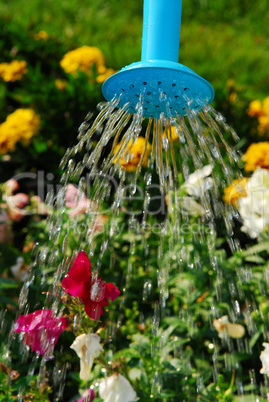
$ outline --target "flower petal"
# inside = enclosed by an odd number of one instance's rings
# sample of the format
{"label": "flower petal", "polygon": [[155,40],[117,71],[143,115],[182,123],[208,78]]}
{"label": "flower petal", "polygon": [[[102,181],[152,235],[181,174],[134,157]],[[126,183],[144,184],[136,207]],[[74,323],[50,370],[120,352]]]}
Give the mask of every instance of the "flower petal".
{"label": "flower petal", "polygon": [[32,351],[35,351],[43,355],[45,355],[45,359],[53,358],[53,350],[56,343],[62,331],[66,329],[68,325],[68,320],[64,317],[54,317],[52,310],[38,310],[26,316],[20,316],[16,323],[15,332],[25,332],[24,339],[24,343],[31,347]]}
{"label": "flower petal", "polygon": [[39,328],[42,324],[42,322],[49,320],[52,316],[52,311],[47,309],[41,309],[27,315],[20,315],[16,323],[14,331],[17,332],[27,332],[32,331]]}
{"label": "flower petal", "polygon": [[244,336],[245,332],[245,328],[242,325],[238,324],[229,323],[227,326],[227,331],[229,336],[236,339],[236,338],[240,338]]}
{"label": "flower petal", "polygon": [[83,292],[83,287],[85,283],[89,280],[91,273],[91,266],[90,261],[87,255],[84,251],[79,252],[79,253],[67,274],[62,280],[62,284],[64,292],[67,292],[74,296],[82,297],[81,296]]}
{"label": "flower petal", "polygon": [[120,374],[113,374],[112,376],[102,379],[99,386],[99,395],[103,400],[105,402],[131,402],[139,400],[136,393],[127,379]]}
{"label": "flower petal", "polygon": [[108,301],[104,299],[102,302],[96,303],[98,302],[93,302],[91,301],[86,304],[85,305],[85,311],[88,316],[94,320],[99,319],[100,317],[103,313],[104,312],[103,309],[104,306],[109,305]]}
{"label": "flower petal", "polygon": [[105,298],[107,298],[113,301],[119,296],[120,292],[118,288],[112,283],[107,283],[106,286]]}

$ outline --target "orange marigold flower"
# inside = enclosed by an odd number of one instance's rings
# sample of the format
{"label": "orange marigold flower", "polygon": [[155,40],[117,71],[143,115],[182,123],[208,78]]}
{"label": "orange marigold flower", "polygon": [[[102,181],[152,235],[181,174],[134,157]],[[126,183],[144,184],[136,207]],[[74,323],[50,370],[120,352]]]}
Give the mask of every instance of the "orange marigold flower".
{"label": "orange marigold flower", "polygon": [[55,85],[60,91],[64,91],[67,85],[67,82],[63,80],[59,79],[56,79],[55,81]]}
{"label": "orange marigold flower", "polygon": [[269,142],[261,142],[257,143],[254,143],[250,145],[243,157],[243,159],[246,163],[244,167],[245,171],[254,171],[259,167],[263,168],[264,169],[269,169]]}
{"label": "orange marigold flower", "polygon": [[4,81],[9,82],[13,82],[21,79],[23,75],[27,73],[27,65],[26,61],[13,60],[11,63],[0,63],[0,76]]}
{"label": "orange marigold flower", "polygon": [[262,102],[259,100],[255,100],[251,102],[249,108],[248,112],[249,116],[256,116],[258,120],[258,132],[260,135],[264,135],[265,133],[269,133],[269,97],[266,97]]}
{"label": "orange marigold flower", "polygon": [[233,103],[236,101],[237,97],[237,93],[233,91],[229,96],[229,100],[232,104]]}
{"label": "orange marigold flower", "polygon": [[[125,171],[132,172],[136,170],[139,164],[141,158],[144,152],[144,154],[142,162],[142,166],[146,166],[147,164],[149,154],[151,149],[151,146],[148,142],[147,145],[144,137],[138,137],[134,143],[130,140],[120,159],[120,165]],[[113,153],[116,154],[122,144],[120,142],[115,148]],[[113,161],[114,165],[119,160],[117,156]]]}
{"label": "orange marigold flower", "polygon": [[237,207],[238,199],[242,197],[246,197],[247,196],[246,189],[246,185],[248,180],[249,179],[245,177],[241,179],[237,179],[233,180],[232,184],[228,186],[228,187],[224,189],[223,201],[227,204],[231,204],[235,207]]}
{"label": "orange marigold flower", "polygon": [[86,73],[91,73],[93,65],[96,64],[97,70],[102,66],[104,66],[105,62],[103,54],[99,48],[95,47],[83,46],[65,54],[63,58],[60,63],[61,66],[66,72],[74,75],[78,70],[80,70]]}
{"label": "orange marigold flower", "polygon": [[258,123],[259,121],[258,129],[260,134],[264,134],[265,132],[269,130],[269,115],[262,115],[258,117]]}
{"label": "orange marigold flower", "polygon": [[111,68],[106,68],[105,66],[101,66],[98,70],[99,75],[96,78],[96,82],[101,83],[102,83],[108,78],[115,73],[115,70]]}
{"label": "orange marigold flower", "polygon": [[22,141],[23,145],[28,145],[33,135],[39,130],[40,126],[40,116],[31,109],[18,109],[8,116],[5,122],[0,125],[0,154],[4,154],[10,151],[15,151],[15,146],[18,141]]}
{"label": "orange marigold flower", "polygon": [[48,40],[49,36],[46,31],[41,30],[40,32],[34,35],[34,39],[37,40],[44,40],[44,41]]}
{"label": "orange marigold flower", "polygon": [[[175,126],[171,126],[171,137],[172,141],[175,141],[179,139],[178,130]],[[166,138],[166,133],[164,130],[162,137],[162,138]]]}
{"label": "orange marigold flower", "polygon": [[262,102],[259,100],[255,100],[251,102],[250,102],[248,111],[248,115],[252,117],[256,116],[260,116],[263,115]]}

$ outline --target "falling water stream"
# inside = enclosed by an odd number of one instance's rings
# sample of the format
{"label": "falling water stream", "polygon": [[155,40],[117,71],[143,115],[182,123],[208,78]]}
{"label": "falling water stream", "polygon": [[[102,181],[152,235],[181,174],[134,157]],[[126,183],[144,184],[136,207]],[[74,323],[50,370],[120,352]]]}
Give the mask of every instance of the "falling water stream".
{"label": "falling water stream", "polygon": [[[144,100],[141,94],[133,114],[129,112],[128,104],[118,109],[119,97],[99,105],[100,112],[93,122],[90,113],[79,128],[77,144],[67,150],[60,164],[62,171],[62,187],[58,193],[50,192],[46,199],[46,204],[58,212],[48,217],[47,224],[51,247],[36,247],[34,267],[20,294],[20,314],[27,314],[29,310],[29,292],[34,281],[37,269],[50,284],[50,289],[42,289],[46,293],[45,306],[58,314],[62,308],[58,295],[61,291],[59,284],[69,267],[73,257],[67,254],[68,240],[62,236],[62,215],[66,210],[65,197],[68,184],[73,183],[79,188],[78,198],[86,195],[91,201],[82,223],[78,215],[71,218],[69,225],[78,246],[73,251],[73,255],[84,248],[95,262],[93,270],[101,276],[105,265],[109,263],[108,269],[115,271],[116,285],[121,291],[118,311],[112,315],[113,319],[108,326],[112,341],[125,318],[121,309],[128,297],[139,257],[144,273],[139,296],[137,295],[139,328],[149,324],[144,314],[151,316],[151,330],[153,339],[151,347],[152,362],[157,361],[158,352],[164,347],[160,326],[163,319],[167,318],[167,302],[171,296],[168,285],[170,272],[182,272],[182,283],[178,285],[187,289],[193,284],[187,282],[184,274],[187,270],[201,272],[203,261],[195,245],[206,244],[208,257],[213,272],[217,273],[216,301],[222,300],[223,294],[222,283],[224,275],[216,257],[216,241],[218,232],[224,234],[224,242],[230,255],[241,247],[233,232],[234,218],[238,218],[234,209],[222,202],[222,191],[236,178],[240,178],[240,152],[236,150],[237,134],[226,123],[224,117],[199,98],[190,99],[184,94],[180,94],[184,103],[189,106],[184,117],[172,114],[169,102],[164,93],[160,93],[160,101],[166,105],[167,115],[161,113],[158,119],[143,117]],[[221,339],[216,335],[211,345],[212,353],[211,365],[214,379],[218,376],[217,357],[218,351],[225,342],[230,353],[225,364],[228,370],[232,370],[231,353],[243,353],[251,349],[247,341]],[[255,331],[250,311],[240,309],[238,292],[243,288],[235,281],[228,282],[233,308],[229,314],[235,321],[244,314],[250,334]],[[127,231],[126,252],[127,269],[124,277],[117,274],[117,239],[124,227]],[[179,306],[177,317],[193,332],[199,330],[192,316],[191,300],[189,306]],[[68,364],[63,368],[54,367],[55,400],[61,400]],[[151,397],[157,396],[162,390],[162,377],[156,362],[156,372],[152,380]],[[131,148],[140,137],[144,137],[142,151],[134,169],[127,169],[134,164]],[[103,231],[101,243],[96,241],[96,228],[100,214],[109,216]],[[215,308],[213,299],[209,313],[211,325],[214,318],[219,318],[219,313]],[[244,395],[243,379],[236,377],[237,395]],[[29,380],[37,368],[40,357],[34,357],[28,376]],[[201,375],[196,382],[197,394],[206,386]],[[7,355],[16,335],[11,331],[6,348]],[[47,363],[41,360],[40,371],[40,382],[44,377]],[[182,346],[175,346],[174,356],[180,358],[184,353]],[[29,359],[29,351],[21,345],[22,361]],[[193,174],[198,171],[201,177],[194,180]],[[240,274],[242,279],[247,274],[243,269]],[[200,106],[192,110],[192,102]],[[189,242],[186,243],[186,230],[189,234]],[[48,266],[54,270],[42,270]],[[80,325],[79,316],[75,325]]]}

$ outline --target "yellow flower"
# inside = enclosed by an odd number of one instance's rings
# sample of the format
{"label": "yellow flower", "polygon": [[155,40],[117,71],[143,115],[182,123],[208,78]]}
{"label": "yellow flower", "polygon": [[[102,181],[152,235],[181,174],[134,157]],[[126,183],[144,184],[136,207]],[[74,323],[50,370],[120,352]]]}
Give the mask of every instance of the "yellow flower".
{"label": "yellow flower", "polygon": [[34,39],[37,40],[41,40],[41,39],[45,41],[48,40],[49,36],[45,31],[41,30],[40,32],[34,35]]}
{"label": "yellow flower", "polygon": [[255,100],[251,102],[250,103],[248,111],[248,115],[252,117],[256,116],[260,116],[263,115],[262,102],[259,100]]}
{"label": "yellow flower", "polygon": [[115,73],[115,72],[116,71],[111,68],[106,68],[105,66],[101,66],[98,70],[99,75],[96,78],[96,82],[101,83],[102,83],[108,78]]}
{"label": "yellow flower", "polygon": [[265,133],[269,133],[269,97],[266,97],[262,102],[258,100],[251,101],[248,112],[249,116],[256,116],[258,119],[258,132],[260,135],[264,135]]}
{"label": "yellow flower", "polygon": [[95,64],[98,70],[102,66],[104,66],[105,62],[103,54],[99,48],[95,47],[83,46],[65,54],[63,58],[60,63],[61,67],[66,71],[64,72],[70,73],[74,75],[78,70],[80,70],[86,73],[91,73],[93,65]]}
{"label": "yellow flower", "polygon": [[264,169],[269,169],[269,142],[260,142],[258,143],[254,143],[250,145],[243,157],[243,159],[246,163],[244,167],[245,171],[253,171],[257,169],[257,167],[260,167]]}
{"label": "yellow flower", "polygon": [[[139,136],[135,142],[129,141],[129,142],[120,159],[120,165],[125,171],[132,172],[136,170],[141,158],[144,151],[145,150],[144,157],[143,156],[142,166],[147,165],[148,157],[152,146],[148,143],[146,144],[145,138]],[[122,144],[120,142],[115,148],[113,152],[115,155]],[[113,161],[114,165],[119,160],[116,156]],[[145,147],[146,145],[146,151]]]}
{"label": "yellow flower", "polygon": [[55,85],[60,91],[64,91],[67,85],[67,82],[63,80],[59,79],[56,79],[55,81]]}
{"label": "yellow flower", "polygon": [[4,81],[9,82],[13,82],[21,79],[23,75],[27,73],[27,63],[24,61],[14,60],[10,63],[0,63],[0,76]]}
{"label": "yellow flower", "polygon": [[5,130],[3,126],[4,122],[1,126],[0,124],[0,154],[5,154],[10,151],[13,152],[15,149],[15,145],[19,139],[19,137],[15,135],[11,136],[9,135],[8,130]]}
{"label": "yellow flower", "polygon": [[231,103],[234,103],[235,102],[237,97],[237,93],[233,91],[234,92],[231,92],[230,96],[229,94],[229,99]]}
{"label": "yellow flower", "polygon": [[33,109],[18,109],[8,116],[5,122],[0,125],[0,154],[4,154],[10,151],[15,151],[15,146],[18,141],[22,141],[23,145],[28,145],[33,135],[39,130],[40,126],[40,116],[35,113]]}
{"label": "yellow flower", "polygon": [[258,128],[260,133],[263,134],[267,131],[269,130],[269,115],[262,115],[258,117],[258,121],[259,123]]}
{"label": "yellow flower", "polygon": [[262,106],[263,112],[267,115],[269,115],[269,97],[266,97],[263,101]]}
{"label": "yellow flower", "polygon": [[223,201],[227,204],[232,204],[235,208],[237,205],[238,199],[242,197],[246,197],[247,195],[246,190],[246,186],[248,179],[249,178],[243,177],[245,178],[233,180],[232,184],[228,186],[228,187],[224,189]]}
{"label": "yellow flower", "polygon": [[[178,131],[176,127],[175,126],[171,126],[171,137],[172,141],[175,141],[179,139]],[[164,130],[162,137],[162,138],[166,138],[166,134]]]}

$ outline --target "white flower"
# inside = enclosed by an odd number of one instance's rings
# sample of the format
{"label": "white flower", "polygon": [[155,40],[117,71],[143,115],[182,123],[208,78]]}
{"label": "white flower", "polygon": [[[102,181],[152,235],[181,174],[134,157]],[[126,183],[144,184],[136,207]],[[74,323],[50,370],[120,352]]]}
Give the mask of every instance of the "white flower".
{"label": "white flower", "polygon": [[247,197],[241,197],[238,201],[238,210],[243,221],[243,225],[241,230],[245,232],[252,238],[256,238],[266,227],[269,223],[269,171],[265,169],[258,168],[253,174],[251,178],[247,181],[246,189]]}
{"label": "white flower", "polygon": [[24,260],[22,257],[18,257],[15,265],[11,266],[11,271],[13,275],[18,281],[23,282],[27,279],[29,270],[30,270],[31,266],[32,265],[28,265],[24,264]]}
{"label": "white flower", "polygon": [[209,189],[212,187],[213,183],[213,179],[208,177],[212,172],[213,168],[213,166],[211,165],[207,165],[202,168],[197,170],[193,173],[189,175],[183,186],[186,190],[189,195],[200,197]]}
{"label": "white flower", "polygon": [[120,374],[113,374],[112,376],[104,378],[100,383],[99,390],[99,396],[104,399],[104,402],[130,402],[138,400],[136,393],[127,379]]}
{"label": "white flower", "polygon": [[202,206],[193,199],[190,197],[181,197],[183,198],[179,199],[179,206],[186,212],[190,215],[200,215],[198,216],[204,215],[206,211],[205,210]]}
{"label": "white flower", "polygon": [[260,355],[260,359],[262,363],[263,366],[261,370],[260,369],[260,373],[265,374],[268,376],[269,376],[269,343],[264,342],[263,345],[265,348],[266,349],[262,351]]}
{"label": "white flower", "polygon": [[228,336],[232,337],[233,338],[240,338],[244,336],[245,332],[245,330],[243,326],[239,324],[234,324],[229,322],[228,317],[227,315],[226,315],[222,317],[213,321],[213,324],[218,333],[220,338],[224,338]]}
{"label": "white flower", "polygon": [[101,350],[104,350],[100,344],[100,339],[99,335],[95,334],[83,334],[76,337],[76,338],[70,347],[76,352],[80,359],[80,378],[83,380],[88,380],[91,370],[94,358],[99,356]]}

